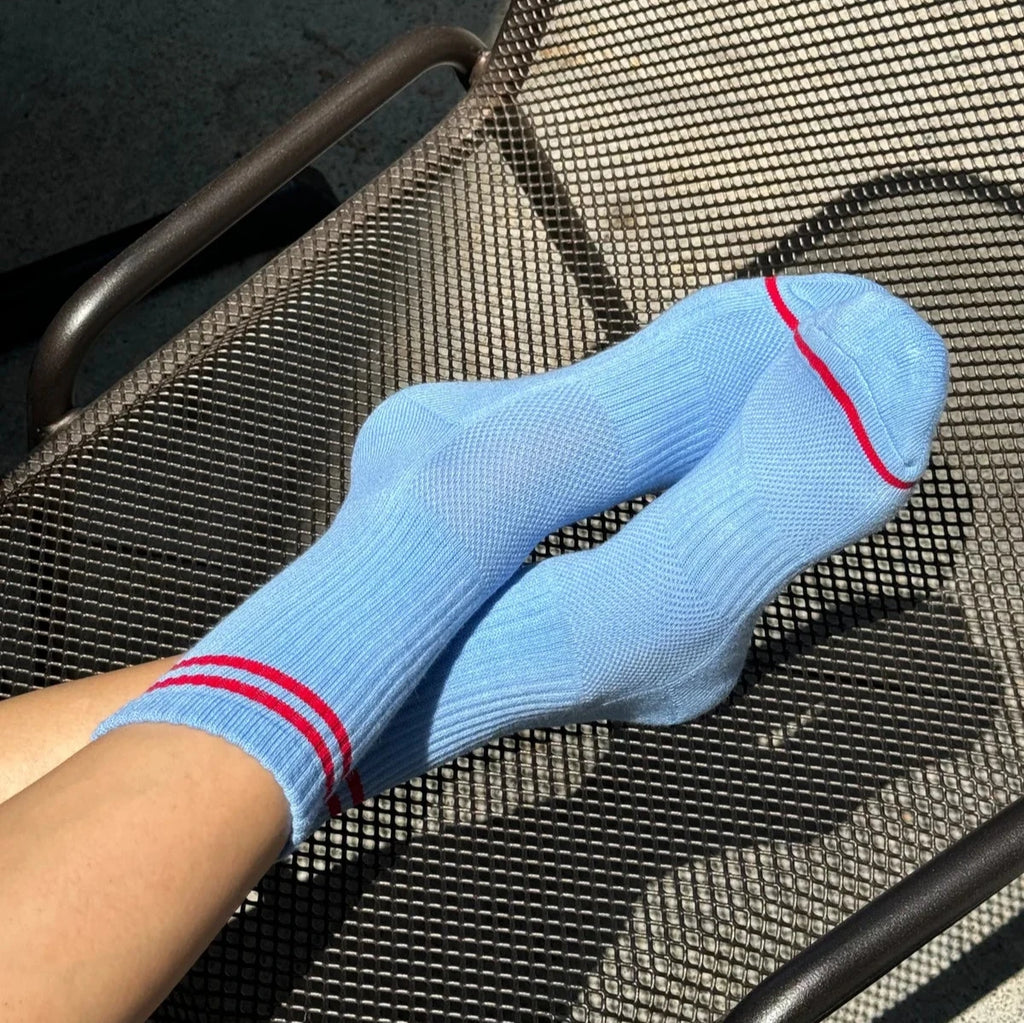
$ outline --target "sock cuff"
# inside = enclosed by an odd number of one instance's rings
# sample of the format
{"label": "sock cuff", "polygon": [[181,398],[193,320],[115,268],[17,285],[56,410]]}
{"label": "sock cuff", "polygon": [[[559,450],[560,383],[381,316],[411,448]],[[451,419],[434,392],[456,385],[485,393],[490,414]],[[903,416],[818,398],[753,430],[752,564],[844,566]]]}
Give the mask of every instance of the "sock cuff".
{"label": "sock cuff", "polygon": [[97,738],[119,727],[136,723],[163,723],[187,725],[221,737],[250,754],[274,776],[288,800],[292,819],[290,848],[304,840],[328,816],[340,812],[341,805],[335,793],[350,764],[351,750],[345,728],[323,701],[301,683],[271,666],[233,655],[206,655],[184,658],[148,690],[99,724],[92,738]]}

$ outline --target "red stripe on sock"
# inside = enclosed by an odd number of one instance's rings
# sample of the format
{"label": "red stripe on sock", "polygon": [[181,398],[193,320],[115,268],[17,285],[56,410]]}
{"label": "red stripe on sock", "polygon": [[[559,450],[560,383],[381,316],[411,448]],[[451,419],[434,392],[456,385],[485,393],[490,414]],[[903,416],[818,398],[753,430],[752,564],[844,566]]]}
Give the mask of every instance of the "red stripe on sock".
{"label": "red stripe on sock", "polygon": [[292,677],[271,666],[248,658],[232,655],[203,655],[183,660],[175,665],[175,669],[193,666],[212,666],[229,667],[245,671],[263,678],[290,692],[316,712],[330,729],[338,743],[342,756],[342,774],[347,774],[351,761],[351,744],[346,730],[335,712],[311,689]]}
{"label": "red stripe on sock", "polygon": [[323,767],[326,791],[325,798],[328,804],[334,799],[335,775],[333,758],[326,741],[313,724],[288,704],[257,686],[224,676],[200,674],[194,674],[166,678],[152,685],[148,692],[174,686],[194,685],[226,690],[250,699],[279,715],[295,727],[312,745]]}
{"label": "red stripe on sock", "polygon": [[900,489],[911,489],[914,484],[896,477],[889,471],[873,446],[853,400],[832,373],[826,364],[807,344],[799,333],[799,320],[782,298],[776,277],[766,277],[765,282],[766,288],[774,307],[793,334],[796,346],[842,408],[861,447],[871,465],[885,482]]}
{"label": "red stripe on sock", "polygon": [[364,790],[357,770],[353,770],[346,780],[352,801],[353,807],[359,806],[365,799]]}

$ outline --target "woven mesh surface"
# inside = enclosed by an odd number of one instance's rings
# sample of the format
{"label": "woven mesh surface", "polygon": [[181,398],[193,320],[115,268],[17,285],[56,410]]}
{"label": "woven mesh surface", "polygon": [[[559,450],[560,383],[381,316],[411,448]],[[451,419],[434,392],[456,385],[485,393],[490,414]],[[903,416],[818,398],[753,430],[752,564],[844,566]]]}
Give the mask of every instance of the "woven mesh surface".
{"label": "woven mesh surface", "polygon": [[[270,873],[157,1015],[162,1020],[715,1020],[779,963],[1024,790],[1024,724],[1019,689],[1024,632],[1024,397],[1022,71],[1016,2],[693,0],[683,3],[514,0],[486,72],[466,101],[404,159],[163,349],[39,451],[0,489],[0,694],[179,651],[322,532],[346,490],[347,457],[358,424],[385,394],[416,380],[510,376],[554,367],[628,335],[690,289],[740,275],[829,270],[871,275],[908,300],[949,339],[953,388],[933,465],[907,510],[885,531],[807,572],[763,614],[742,683],[727,706],[690,725],[662,730],[604,724],[509,737],[351,812]],[[598,542],[629,517],[626,507],[565,530],[541,546],[540,557]]]}

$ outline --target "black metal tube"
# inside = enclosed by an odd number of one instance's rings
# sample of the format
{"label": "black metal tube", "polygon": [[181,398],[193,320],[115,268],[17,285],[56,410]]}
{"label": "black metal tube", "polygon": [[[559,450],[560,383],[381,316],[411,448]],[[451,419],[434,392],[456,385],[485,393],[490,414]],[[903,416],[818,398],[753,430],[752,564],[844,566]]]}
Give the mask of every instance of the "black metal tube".
{"label": "black metal tube", "polygon": [[871,902],[762,982],[724,1019],[722,1023],[817,1023],[1024,871],[1024,798],[1014,803]]}
{"label": "black metal tube", "polygon": [[29,444],[33,444],[68,415],[73,405],[74,380],[88,347],[117,315],[142,297],[422,73],[438,66],[453,66],[465,81],[486,48],[475,35],[459,27],[429,27],[415,30],[393,42],[319,97],[131,245],[88,281],[65,303],[42,337],[31,368],[28,390]]}

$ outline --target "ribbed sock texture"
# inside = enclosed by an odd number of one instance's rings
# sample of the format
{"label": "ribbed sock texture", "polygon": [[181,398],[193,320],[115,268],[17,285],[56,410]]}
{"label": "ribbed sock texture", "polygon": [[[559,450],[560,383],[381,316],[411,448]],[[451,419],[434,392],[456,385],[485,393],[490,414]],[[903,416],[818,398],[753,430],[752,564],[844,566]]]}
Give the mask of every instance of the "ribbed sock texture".
{"label": "ribbed sock texture", "polygon": [[[501,735],[527,728],[606,718],[664,724],[693,719],[723,700],[738,679],[760,609],[799,571],[831,552],[881,527],[909,497],[909,486],[923,471],[946,389],[946,354],[940,338],[908,306],[873,285],[850,279],[837,301],[821,305],[815,278],[786,278],[760,285],[791,332],[789,343],[762,375],[723,440],[695,469],[598,549],[553,558],[523,571],[476,616],[428,674],[357,767],[366,796],[385,790]],[[346,806],[363,795],[345,792]]]}
{"label": "ribbed sock texture", "polygon": [[[132,721],[184,723],[222,736],[249,752],[276,776],[292,807],[292,841],[305,838],[338,804],[336,791],[428,668],[490,594],[508,579],[536,543],[555,528],[676,480],[704,455],[735,415],[754,379],[791,338],[758,281],[711,288],[683,302],[634,338],[579,364],[502,388],[492,385],[423,385],[400,392],[375,410],[356,441],[351,492],[325,536],[212,630],[165,678],[98,727],[97,736]],[[848,278],[817,278],[822,295],[849,289]]]}

